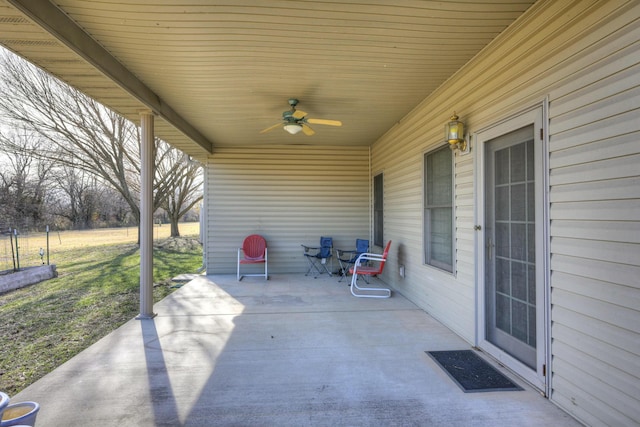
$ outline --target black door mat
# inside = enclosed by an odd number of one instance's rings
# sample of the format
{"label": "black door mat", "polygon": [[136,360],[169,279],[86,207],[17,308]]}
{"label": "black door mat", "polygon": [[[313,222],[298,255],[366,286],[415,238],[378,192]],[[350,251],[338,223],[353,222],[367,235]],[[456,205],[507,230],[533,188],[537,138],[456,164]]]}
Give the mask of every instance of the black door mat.
{"label": "black door mat", "polygon": [[427,351],[426,353],[433,358],[436,363],[442,367],[445,371],[460,387],[465,392],[513,391],[523,389],[494,368],[471,350],[458,350],[456,351]]}

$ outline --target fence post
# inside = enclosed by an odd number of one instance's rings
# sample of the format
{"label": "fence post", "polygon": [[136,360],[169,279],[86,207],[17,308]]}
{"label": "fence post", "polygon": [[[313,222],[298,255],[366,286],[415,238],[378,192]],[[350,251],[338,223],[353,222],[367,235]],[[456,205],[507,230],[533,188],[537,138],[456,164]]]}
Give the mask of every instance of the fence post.
{"label": "fence post", "polygon": [[46,228],[46,245],[47,261],[47,265],[50,265],[49,254],[49,225],[47,225]]}
{"label": "fence post", "polygon": [[20,269],[20,260],[19,253],[18,234],[18,230],[16,229],[14,229],[15,243],[15,249],[17,265],[17,270],[15,271],[19,271]]}
{"label": "fence post", "polygon": [[13,270],[14,272],[17,271],[16,268],[16,261],[14,249],[13,234],[11,227],[9,229],[10,242],[12,257],[13,266]]}

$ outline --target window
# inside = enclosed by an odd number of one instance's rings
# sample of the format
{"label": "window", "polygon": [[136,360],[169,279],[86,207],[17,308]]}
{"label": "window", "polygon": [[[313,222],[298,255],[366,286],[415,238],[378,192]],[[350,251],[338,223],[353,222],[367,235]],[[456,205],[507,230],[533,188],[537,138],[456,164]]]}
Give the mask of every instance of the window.
{"label": "window", "polygon": [[375,176],[373,182],[373,195],[374,199],[373,204],[373,216],[374,214],[373,223],[374,245],[380,246],[384,246],[383,231],[383,175],[382,173]]}
{"label": "window", "polygon": [[453,255],[454,251],[453,238],[453,156],[450,147],[446,146],[435,151],[425,154],[424,169],[424,245],[425,263],[450,272],[453,272]]}

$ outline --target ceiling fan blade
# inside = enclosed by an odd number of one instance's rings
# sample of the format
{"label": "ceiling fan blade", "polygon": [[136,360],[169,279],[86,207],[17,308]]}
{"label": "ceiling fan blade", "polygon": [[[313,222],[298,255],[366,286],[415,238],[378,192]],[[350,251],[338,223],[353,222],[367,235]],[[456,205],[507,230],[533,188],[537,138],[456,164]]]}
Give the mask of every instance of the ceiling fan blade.
{"label": "ceiling fan blade", "polygon": [[311,118],[306,120],[308,123],[335,126],[342,126],[342,122],[337,120],[319,119],[313,119]]}
{"label": "ceiling fan blade", "polygon": [[282,123],[278,123],[259,132],[262,133],[260,134],[268,132],[278,127],[282,126]]}
{"label": "ceiling fan blade", "polygon": [[304,124],[301,124],[303,133],[308,136],[315,134],[315,131],[308,126]]}
{"label": "ceiling fan blade", "polygon": [[295,110],[292,115],[293,117],[297,119],[301,119],[305,117],[307,114],[306,112],[299,110]]}

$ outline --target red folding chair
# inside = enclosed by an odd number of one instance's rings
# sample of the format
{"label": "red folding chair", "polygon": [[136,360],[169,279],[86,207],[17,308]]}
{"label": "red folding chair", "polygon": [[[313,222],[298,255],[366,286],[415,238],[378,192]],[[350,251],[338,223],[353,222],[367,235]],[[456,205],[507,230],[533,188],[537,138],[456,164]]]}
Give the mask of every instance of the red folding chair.
{"label": "red folding chair", "polygon": [[[267,246],[266,241],[262,236],[255,234],[246,237],[243,242],[242,248],[238,248],[237,255],[237,280],[240,281],[245,276],[264,276],[265,280],[268,280]],[[258,264],[260,263],[264,263],[264,273],[254,274],[248,274],[240,275],[240,264]]]}

